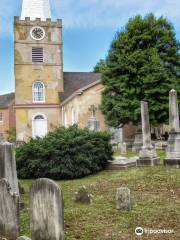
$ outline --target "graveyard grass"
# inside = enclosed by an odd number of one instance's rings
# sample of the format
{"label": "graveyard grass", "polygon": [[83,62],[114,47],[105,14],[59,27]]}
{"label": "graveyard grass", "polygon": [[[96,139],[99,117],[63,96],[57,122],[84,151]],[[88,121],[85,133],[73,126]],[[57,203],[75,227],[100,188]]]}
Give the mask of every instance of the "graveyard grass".
{"label": "graveyard grass", "polygon": [[[143,239],[159,239],[163,240],[168,239],[175,240],[179,239],[180,233],[179,225],[180,219],[180,178],[179,169],[166,168],[162,165],[157,167],[151,167],[133,168],[123,171],[103,171],[95,175],[75,180],[59,181],[57,182],[63,189],[65,205],[65,228],[66,238],[64,239],[71,240],[79,239],[86,240],[107,240],[105,239],[117,240],[121,239],[130,240],[137,239],[134,233],[134,229],[138,226],[155,229],[173,229],[175,233],[170,235],[166,234],[152,235],[145,235],[140,238]],[[134,205],[131,212],[120,212],[115,209],[115,198],[116,188],[123,186],[129,187],[133,196]],[[32,183],[32,180],[22,180],[21,183],[25,188],[26,192],[23,196],[23,200],[25,203],[25,207],[23,211],[21,211],[21,234],[29,236],[29,224],[28,213],[29,209],[28,200],[28,196],[29,188]],[[93,195],[93,203],[90,205],[83,205],[72,202],[73,194],[81,185],[85,185]],[[164,151],[159,151],[159,156],[163,159],[164,155]],[[132,156],[133,154],[129,152],[127,156]]]}

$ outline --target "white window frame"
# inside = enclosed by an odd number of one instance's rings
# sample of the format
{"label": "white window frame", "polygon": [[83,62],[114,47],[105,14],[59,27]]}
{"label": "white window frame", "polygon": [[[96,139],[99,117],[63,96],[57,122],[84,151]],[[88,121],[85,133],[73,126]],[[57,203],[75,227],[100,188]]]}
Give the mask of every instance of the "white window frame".
{"label": "white window frame", "polygon": [[[38,80],[34,82],[32,86],[32,91],[33,103],[45,103],[45,86],[43,82],[39,80]],[[43,87],[42,89],[43,93],[42,91],[43,97],[42,95],[42,100],[38,100],[37,98],[38,92],[35,91],[35,84],[37,83],[41,83]]]}
{"label": "white window frame", "polygon": [[76,112],[74,108],[72,108],[71,111],[71,124],[73,125],[77,123],[76,118]]}
{"label": "white window frame", "polygon": [[68,127],[67,116],[67,111],[65,109],[64,114],[64,127],[67,128]]}

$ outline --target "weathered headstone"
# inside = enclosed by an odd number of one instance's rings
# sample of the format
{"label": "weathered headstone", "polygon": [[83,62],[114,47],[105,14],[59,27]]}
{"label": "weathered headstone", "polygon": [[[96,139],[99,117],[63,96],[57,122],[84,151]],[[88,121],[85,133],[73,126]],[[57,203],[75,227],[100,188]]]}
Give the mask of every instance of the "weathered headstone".
{"label": "weathered headstone", "polygon": [[90,105],[89,111],[91,112],[91,116],[88,121],[88,128],[93,131],[99,131],[100,129],[100,123],[101,122],[97,121],[96,117],[96,113],[97,109],[93,104],[91,107]]}
{"label": "weathered headstone", "polygon": [[131,208],[131,202],[130,189],[129,189],[126,187],[120,187],[122,188],[118,188],[116,194],[116,209],[119,210],[129,211]]}
{"label": "weathered headstone", "polygon": [[137,161],[137,166],[145,166],[149,165],[152,166],[157,165],[160,163],[160,159],[157,156],[156,149],[152,146],[151,139],[150,124],[149,120],[148,103],[143,101],[141,103],[141,112],[142,124],[143,142],[143,146],[139,154],[139,158]]}
{"label": "weathered headstone", "polygon": [[20,194],[24,194],[25,193],[25,189],[24,188],[18,180],[18,184],[19,192]]}
{"label": "weathered headstone", "polygon": [[32,240],[64,240],[64,216],[63,195],[62,191],[56,183],[49,179],[37,179],[33,184],[30,189],[30,225],[32,237]]}
{"label": "weathered headstone", "polygon": [[107,169],[110,170],[116,170],[127,169],[131,167],[136,167],[136,162],[138,158],[137,156],[129,158],[119,156],[119,157],[117,156],[116,158],[115,156],[113,161],[108,161],[109,165],[108,163]]}
{"label": "weathered headstone", "polygon": [[0,237],[3,238],[10,240],[16,240],[16,239],[19,235],[19,196],[11,191],[11,188],[7,180],[5,179],[0,179]]}
{"label": "weathered headstone", "polygon": [[20,236],[22,237],[18,237],[17,240],[32,240],[30,238],[25,236]]}
{"label": "weathered headstone", "polygon": [[142,130],[140,129],[140,125],[139,128],[136,133],[135,135],[134,142],[132,147],[132,151],[135,152],[139,151],[142,147],[143,145]]}
{"label": "weathered headstone", "polygon": [[180,167],[180,133],[179,116],[178,101],[177,94],[177,93],[174,89],[170,91],[169,96],[169,119],[170,131],[169,135],[168,144],[166,152],[166,157],[164,160],[164,164],[168,166],[174,166],[178,168]]}
{"label": "weathered headstone", "polygon": [[2,178],[6,178],[8,181],[11,187],[12,192],[16,193],[19,195],[18,181],[17,176],[16,164],[15,155],[15,148],[13,144],[5,142],[0,144],[0,179]]}
{"label": "weathered headstone", "polygon": [[83,186],[79,188],[78,192],[75,192],[74,195],[74,201],[79,203],[86,204],[90,204],[92,201],[92,195],[88,193],[87,188],[84,186]]}
{"label": "weathered headstone", "polygon": [[127,154],[127,145],[124,141],[120,146],[121,155],[122,154]]}

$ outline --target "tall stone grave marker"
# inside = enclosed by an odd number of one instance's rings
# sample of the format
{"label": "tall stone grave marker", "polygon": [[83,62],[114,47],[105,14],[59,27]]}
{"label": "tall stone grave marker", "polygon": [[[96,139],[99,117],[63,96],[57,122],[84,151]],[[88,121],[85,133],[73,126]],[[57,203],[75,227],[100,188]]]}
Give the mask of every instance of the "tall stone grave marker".
{"label": "tall stone grave marker", "polygon": [[61,190],[56,183],[51,180],[47,179],[37,179],[33,184],[30,190],[30,225],[32,236],[32,240],[64,240],[64,228],[63,199],[63,195]]}
{"label": "tall stone grave marker", "polygon": [[18,181],[17,176],[16,164],[15,155],[15,148],[13,144],[6,142],[0,144],[0,179],[2,178],[6,178],[8,181],[10,185],[12,192],[16,193],[19,195]]}
{"label": "tall stone grave marker", "polygon": [[93,131],[99,131],[100,129],[100,123],[101,122],[97,121],[96,117],[96,113],[97,109],[94,105],[91,105],[89,109],[90,113],[91,111],[91,116],[88,121],[88,128]]}
{"label": "tall stone grave marker", "polygon": [[170,166],[174,166],[178,168],[180,167],[180,134],[179,115],[178,103],[177,92],[173,89],[172,89],[169,94],[169,121],[170,131],[169,135],[168,144],[166,152],[166,157],[164,160],[164,164]]}
{"label": "tall stone grave marker", "polygon": [[15,193],[12,192],[9,184],[7,180],[5,179],[0,179],[0,238],[5,239],[12,240],[16,240],[19,235],[19,196]]}
{"label": "tall stone grave marker", "polygon": [[143,146],[139,154],[139,158],[137,161],[137,166],[144,166],[148,165],[152,166],[157,165],[161,162],[157,156],[156,149],[152,146],[151,141],[151,136],[149,119],[148,104],[147,102],[141,101],[141,112],[142,124],[143,142]]}

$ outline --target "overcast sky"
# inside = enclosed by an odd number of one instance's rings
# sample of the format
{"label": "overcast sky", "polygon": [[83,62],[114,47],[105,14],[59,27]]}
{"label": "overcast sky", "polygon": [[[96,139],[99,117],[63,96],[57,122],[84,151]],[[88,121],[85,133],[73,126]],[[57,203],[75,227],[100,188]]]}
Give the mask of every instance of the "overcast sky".
{"label": "overcast sky", "polygon": [[[177,39],[180,39],[180,0],[51,0],[52,15],[54,19],[58,18],[62,18],[63,22],[64,71],[91,71],[99,59],[105,57],[110,45],[116,31],[124,27],[129,18],[134,16],[137,14],[145,15],[152,12],[157,16],[165,16],[173,23],[177,35]],[[13,16],[20,16],[22,0],[0,0],[0,94],[9,92],[14,90],[13,46]]]}

